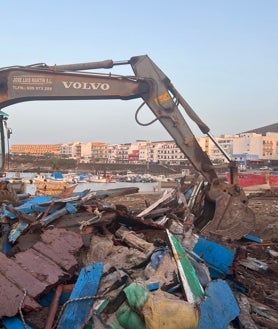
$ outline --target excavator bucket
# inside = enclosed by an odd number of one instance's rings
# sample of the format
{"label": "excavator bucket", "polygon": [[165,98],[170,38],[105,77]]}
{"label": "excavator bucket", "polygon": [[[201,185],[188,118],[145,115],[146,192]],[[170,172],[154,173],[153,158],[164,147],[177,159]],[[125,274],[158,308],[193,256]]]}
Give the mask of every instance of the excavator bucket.
{"label": "excavator bucket", "polygon": [[[195,202],[199,202],[199,212],[196,213],[196,219],[194,223],[197,230],[205,236],[213,236],[231,240],[237,240],[250,233],[255,228],[255,214],[248,206],[248,201],[242,189],[237,185],[226,184],[218,182],[216,185],[208,186],[203,189]],[[202,205],[202,210],[200,213],[200,202]]]}

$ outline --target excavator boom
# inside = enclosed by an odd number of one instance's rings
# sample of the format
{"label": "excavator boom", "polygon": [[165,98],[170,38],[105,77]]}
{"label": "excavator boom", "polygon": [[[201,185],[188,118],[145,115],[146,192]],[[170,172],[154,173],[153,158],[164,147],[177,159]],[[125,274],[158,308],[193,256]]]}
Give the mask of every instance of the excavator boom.
{"label": "excavator boom", "polygon": [[[224,221],[231,221],[233,211],[227,212],[227,208],[233,208],[232,200],[236,199],[240,204],[245,204],[246,198],[242,190],[236,185],[230,185],[224,184],[219,180],[213,165],[208,156],[201,148],[190,128],[184,118],[179,108],[183,108],[191,119],[197,124],[202,132],[208,134],[210,130],[187,103],[173,85],[170,80],[147,55],[132,57],[129,61],[114,62],[110,60],[98,62],[76,64],[48,66],[44,64],[40,64],[22,67],[18,66],[4,68],[0,69],[0,110],[13,104],[26,101],[39,100],[116,99],[128,100],[140,97],[153,113],[155,117],[164,127],[194,167],[204,178],[208,182],[209,186],[205,194],[206,204],[212,205],[213,211],[217,216],[217,226],[213,227],[214,232],[226,232],[221,225]],[[134,76],[126,76],[91,72],[91,70],[103,68],[112,68],[118,65],[130,65],[134,73]],[[0,136],[2,140],[0,153],[1,169],[5,170],[4,129],[5,116],[0,114]],[[253,218],[249,211],[243,206],[242,214],[248,218],[245,230],[249,230]],[[201,226],[207,223],[211,216],[200,220]],[[232,222],[230,231],[236,231]],[[237,220],[236,225],[242,225],[242,221]],[[225,213],[231,217],[225,219]],[[221,203],[221,199],[226,200]]]}
{"label": "excavator boom", "polygon": [[[191,162],[195,169],[203,175],[208,182],[215,180],[217,176],[212,164],[206,153],[203,152],[196,139],[181,113],[178,107],[180,100],[176,96],[169,78],[152,62],[148,56],[133,57],[128,61],[114,63],[110,61],[82,64],[75,64],[56,66],[37,65],[25,67],[11,67],[0,70],[0,109],[13,104],[26,101],[39,100],[103,99],[118,99],[127,100],[141,97],[168,132],[173,138],[182,151]],[[100,74],[80,71],[88,68],[111,67],[115,65],[123,65],[127,63],[131,66],[135,74],[133,77],[107,74]],[[201,124],[203,128],[206,124]],[[202,121],[199,119],[198,124]]]}

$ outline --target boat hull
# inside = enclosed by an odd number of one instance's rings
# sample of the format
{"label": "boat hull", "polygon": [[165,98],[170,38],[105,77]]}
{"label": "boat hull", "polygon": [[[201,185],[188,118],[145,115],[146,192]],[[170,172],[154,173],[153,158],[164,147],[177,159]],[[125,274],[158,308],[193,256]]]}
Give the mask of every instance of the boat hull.
{"label": "boat hull", "polygon": [[[271,187],[278,187],[278,173],[274,172],[250,173],[246,172],[248,173],[239,173],[238,180],[238,184],[242,187],[246,187],[262,185],[268,184]],[[228,172],[226,177],[229,183],[231,182],[230,175]]]}

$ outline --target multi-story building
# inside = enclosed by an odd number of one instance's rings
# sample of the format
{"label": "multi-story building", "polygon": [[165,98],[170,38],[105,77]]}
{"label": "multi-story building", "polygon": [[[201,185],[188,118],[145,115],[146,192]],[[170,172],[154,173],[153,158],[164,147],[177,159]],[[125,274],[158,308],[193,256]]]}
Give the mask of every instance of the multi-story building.
{"label": "multi-story building", "polygon": [[152,163],[157,163],[159,162],[158,155],[158,150],[162,144],[163,143],[157,142],[153,142],[149,144],[147,150],[147,162]]}
{"label": "multi-story building", "polygon": [[91,156],[92,162],[107,162],[108,158],[108,144],[103,142],[95,142],[91,143]]}
{"label": "multi-story building", "polygon": [[[74,158],[81,162],[94,162],[99,161],[113,163],[154,163],[182,165],[189,162],[174,141],[164,141],[154,142],[142,140],[134,143],[117,144],[111,145],[101,142],[86,143],[76,142],[60,144],[28,145],[11,145],[10,153],[15,154],[46,155],[47,154],[60,155],[67,158]],[[238,161],[243,164],[248,160],[278,160],[278,133],[269,132],[262,134],[255,132],[248,132],[235,135],[222,135],[214,138],[228,156]],[[196,138],[201,147],[208,155],[212,162],[226,162],[226,158],[219,149],[209,137],[204,137]]]}
{"label": "multi-story building", "polygon": [[107,154],[108,158],[107,158],[108,163],[114,163],[116,162],[117,152],[117,145],[113,144],[109,144],[111,145],[108,145]]}
{"label": "multi-story building", "polygon": [[107,162],[112,163],[126,163],[128,162],[128,158],[129,146],[132,144],[116,144],[108,145],[107,143]]}
{"label": "multi-story building", "polygon": [[[204,137],[197,138],[197,140],[203,151],[205,151],[212,162],[216,162],[218,163],[223,162],[227,162],[226,158],[220,150],[215,144],[208,136],[204,136]],[[233,151],[233,149],[234,135],[220,135],[222,136],[214,137],[215,140],[223,150],[228,156],[232,157]]]}
{"label": "multi-story building", "polygon": [[158,162],[162,164],[173,165],[178,165],[185,164],[186,160],[186,158],[184,154],[176,144],[175,142],[171,141],[166,141],[168,142],[159,143],[157,146],[157,158]]}
{"label": "multi-story building", "polygon": [[258,154],[259,158],[262,153],[262,140],[263,136],[261,134],[253,133],[242,133],[244,134],[235,135],[233,141],[233,154],[244,154],[253,155]]}
{"label": "multi-story building", "polygon": [[91,162],[92,150],[92,143],[90,142],[86,142],[88,143],[80,143],[80,158],[80,162],[86,163],[90,163]]}
{"label": "multi-story building", "polygon": [[20,155],[24,154],[35,155],[40,156],[48,154],[55,155],[60,155],[61,153],[61,144],[15,144],[10,146],[10,153],[16,155]]}
{"label": "multi-story building", "polygon": [[138,141],[139,145],[139,150],[138,161],[142,163],[146,163],[151,162],[149,157],[149,153],[148,150],[155,144],[150,141]]}
{"label": "multi-story building", "polygon": [[238,154],[246,154],[250,156],[257,156],[261,160],[278,160],[278,133],[267,133],[264,135],[256,133],[244,133],[235,136],[233,143],[233,153]]}
{"label": "multi-story building", "polygon": [[82,158],[81,157],[81,143],[79,142],[73,142],[71,143],[66,143],[62,144],[61,149],[61,156],[65,158],[78,159]]}
{"label": "multi-story building", "polygon": [[278,133],[266,133],[266,136],[263,136],[262,144],[263,142],[262,149],[262,154],[261,158],[263,159],[270,160],[277,160],[278,158]]}

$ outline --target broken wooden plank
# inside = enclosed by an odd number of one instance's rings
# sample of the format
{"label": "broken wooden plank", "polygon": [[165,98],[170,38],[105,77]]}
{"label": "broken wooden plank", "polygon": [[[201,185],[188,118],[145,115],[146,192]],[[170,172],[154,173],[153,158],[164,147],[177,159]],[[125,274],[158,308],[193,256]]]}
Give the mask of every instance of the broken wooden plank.
{"label": "broken wooden plank", "polygon": [[29,225],[28,223],[21,221],[19,221],[12,225],[12,227],[9,234],[9,242],[13,244],[15,243],[17,239],[21,236],[22,233],[26,231]]}
{"label": "broken wooden plank", "polygon": [[278,327],[278,311],[272,308],[267,305],[261,303],[251,298],[248,298],[251,308],[251,312],[259,315],[276,323]]}
{"label": "broken wooden plank", "polygon": [[2,216],[1,221],[1,234],[2,232],[0,239],[0,252],[2,252],[7,255],[11,248],[11,243],[10,245],[9,239],[10,227],[8,218],[6,216]]}
{"label": "broken wooden plank", "polygon": [[57,329],[78,329],[83,328],[85,322],[88,318],[90,314],[90,310],[94,302],[94,297],[98,290],[99,283],[103,270],[103,263],[94,263],[82,268],[77,281],[71,294],[69,301],[74,300],[66,305],[60,320],[58,324]]}
{"label": "broken wooden plank", "polygon": [[24,270],[24,269],[14,262],[12,258],[7,258],[4,254],[0,252],[0,272],[10,281],[18,286],[23,287],[27,290],[29,295],[35,298],[45,290],[47,286],[46,282],[37,279],[30,273]]}
{"label": "broken wooden plank", "polygon": [[240,309],[234,296],[228,284],[223,280],[218,279],[209,283],[205,291],[205,299],[201,301],[200,306],[201,314],[198,329],[218,329],[227,328],[230,322],[237,317],[240,313]]}
{"label": "broken wooden plank", "polygon": [[204,297],[204,292],[194,268],[191,263],[187,255],[185,250],[176,237],[167,230],[168,237],[174,257],[176,261],[180,276],[182,285],[188,302],[193,303],[200,301]]}
{"label": "broken wooden plank", "polygon": [[58,282],[63,277],[67,276],[67,273],[61,269],[61,267],[50,259],[34,249],[31,248],[23,252],[16,254],[14,258],[15,262],[37,279],[47,283],[48,285],[52,285]]}
{"label": "broken wooden plank", "polygon": [[137,217],[142,217],[144,216],[157,207],[158,205],[172,197],[175,191],[174,189],[173,189],[169,191],[163,194],[163,195],[160,199],[155,202],[150,206],[137,215]]}
{"label": "broken wooden plank", "polygon": [[[59,248],[60,244],[58,240],[63,241],[63,244],[67,250],[67,252],[71,253],[75,253],[76,252],[81,248],[83,244],[82,239],[78,233],[64,229],[60,228],[55,228],[51,230],[46,230],[41,236],[41,241],[48,245],[52,245],[55,248]],[[58,245],[55,244],[58,243]]]}
{"label": "broken wooden plank", "polygon": [[247,297],[243,294],[239,292],[236,292],[235,295],[236,298],[240,308],[240,313],[238,317],[238,320],[240,328],[257,329],[259,329],[258,328],[253,319],[251,315],[251,307]]}
{"label": "broken wooden plank", "polygon": [[[59,283],[64,277],[69,278],[69,273],[65,271],[61,268],[61,264],[65,267],[71,268],[73,263],[77,265],[77,260],[72,261],[73,253],[77,251],[83,246],[82,239],[79,234],[61,229],[46,230],[42,235],[42,242],[40,242],[40,252],[32,248],[22,252],[17,253],[14,257],[8,258],[0,252],[0,317],[5,316],[13,316],[18,313],[19,304],[24,295],[23,291],[26,291],[26,296],[24,299],[23,310],[35,310],[41,307],[35,302],[32,297],[36,298],[50,287]],[[55,261],[51,259],[52,255]]]}
{"label": "broken wooden plank", "polygon": [[6,329],[31,329],[33,328],[28,325],[23,323],[19,318],[15,317],[12,317],[8,318],[6,317],[2,319],[1,320],[3,324]]}
{"label": "broken wooden plank", "polygon": [[248,257],[245,259],[239,260],[239,264],[240,264],[245,267],[254,271],[266,271],[268,268],[268,264],[259,260],[255,258],[249,257]]}
{"label": "broken wooden plank", "polygon": [[59,301],[63,291],[63,285],[59,285],[56,290],[49,309],[49,314],[45,325],[45,329],[49,329],[53,328],[53,325],[56,313],[57,310],[59,305]]}
{"label": "broken wooden plank", "polygon": [[152,252],[155,248],[153,244],[146,241],[145,240],[138,237],[135,232],[131,231],[124,227],[120,227],[115,233],[115,236],[121,239],[121,241],[125,242],[128,246],[139,250],[147,254]]}
{"label": "broken wooden plank", "polygon": [[49,215],[44,218],[42,218],[39,222],[43,225],[41,226],[46,226],[54,221],[59,218],[68,213],[72,214],[77,212],[77,209],[70,203],[66,203],[65,207]]}
{"label": "broken wooden plank", "polygon": [[35,310],[39,310],[41,307],[34,299],[27,294],[26,297],[24,291],[10,281],[4,276],[0,272],[0,306],[1,304],[0,311],[0,318],[5,316],[10,317],[15,316],[18,312],[20,306],[22,303],[22,310],[27,311]]}
{"label": "broken wooden plank", "polygon": [[223,275],[232,274],[231,268],[234,260],[235,251],[229,249],[217,243],[201,237],[199,237],[198,241],[194,246],[193,251],[203,259],[208,267],[212,278],[218,278]]}
{"label": "broken wooden plank", "polygon": [[68,231],[64,229],[54,229],[52,230],[48,230],[41,236],[42,242],[37,242],[33,247],[33,248],[49,258],[58,264],[67,271],[71,271],[78,263],[76,257],[75,259],[74,254],[82,247],[83,243],[82,239],[80,235],[74,232]]}

